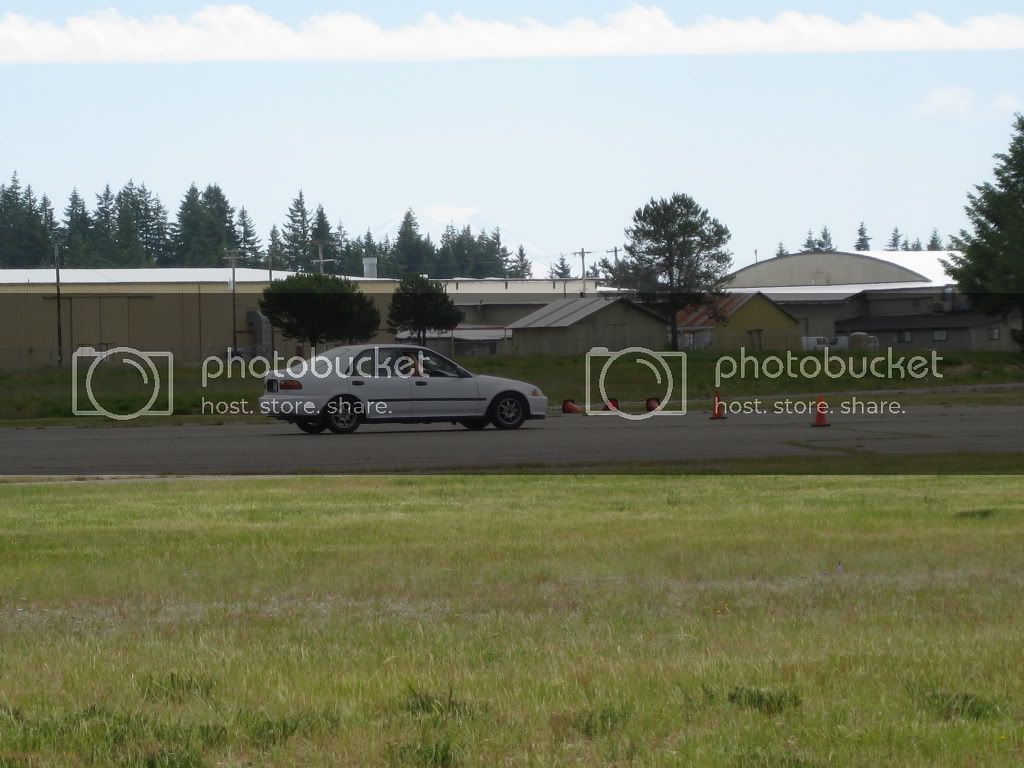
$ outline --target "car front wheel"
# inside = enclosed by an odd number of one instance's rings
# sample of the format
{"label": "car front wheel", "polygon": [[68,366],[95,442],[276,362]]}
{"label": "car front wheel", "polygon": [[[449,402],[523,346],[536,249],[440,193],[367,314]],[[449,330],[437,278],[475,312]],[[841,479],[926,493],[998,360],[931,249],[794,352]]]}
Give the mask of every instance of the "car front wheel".
{"label": "car front wheel", "polygon": [[323,420],[326,426],[333,434],[349,434],[357,430],[361,420],[356,403],[346,399],[336,398],[324,409]]}
{"label": "car front wheel", "polygon": [[510,393],[497,397],[491,407],[491,421],[497,429],[518,429],[525,421],[527,417],[527,404],[521,396]]}

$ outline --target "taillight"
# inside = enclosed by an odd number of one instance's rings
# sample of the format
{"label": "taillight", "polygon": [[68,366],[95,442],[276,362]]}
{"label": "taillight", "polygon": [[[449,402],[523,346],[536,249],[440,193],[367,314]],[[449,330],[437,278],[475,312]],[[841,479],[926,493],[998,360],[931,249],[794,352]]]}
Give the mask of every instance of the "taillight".
{"label": "taillight", "polygon": [[302,386],[301,382],[296,380],[282,380],[279,386],[280,390],[301,390]]}

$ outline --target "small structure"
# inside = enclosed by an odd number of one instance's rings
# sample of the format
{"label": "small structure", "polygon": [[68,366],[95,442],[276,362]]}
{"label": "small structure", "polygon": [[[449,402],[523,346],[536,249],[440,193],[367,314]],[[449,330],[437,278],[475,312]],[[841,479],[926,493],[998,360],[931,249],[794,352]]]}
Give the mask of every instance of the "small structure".
{"label": "small structure", "polygon": [[666,346],[667,321],[655,312],[624,298],[600,296],[557,300],[508,325],[512,335],[512,353],[524,355],[557,355],[584,354],[594,347],[605,347],[613,351],[635,346],[658,350]]}
{"label": "small structure", "polygon": [[800,322],[761,292],[729,294],[677,312],[681,350],[730,350],[742,347],[752,350],[780,350],[801,348]]}

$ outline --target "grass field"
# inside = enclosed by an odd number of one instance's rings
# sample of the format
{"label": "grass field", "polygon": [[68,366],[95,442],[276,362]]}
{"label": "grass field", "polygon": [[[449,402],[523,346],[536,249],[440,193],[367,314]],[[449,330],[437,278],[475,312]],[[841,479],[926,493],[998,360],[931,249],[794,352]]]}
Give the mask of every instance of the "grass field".
{"label": "grass field", "polygon": [[[844,376],[833,379],[823,374],[814,378],[736,378],[725,383],[723,390],[729,398],[757,395],[824,393],[895,389],[920,390],[900,397],[908,404],[977,403],[1024,404],[1024,388],[997,389],[1001,385],[1024,384],[1024,355],[1005,353],[956,353],[944,355],[938,368],[943,378],[901,379]],[[24,423],[71,423],[72,372],[55,370],[0,371],[0,385],[6,395],[0,403],[0,425]],[[532,357],[477,357],[460,360],[474,372],[524,380],[539,386],[555,405],[568,398],[583,403],[586,393],[584,356],[536,356]],[[252,405],[261,392],[262,380],[241,377],[237,368],[235,377],[211,379],[203,388],[199,368],[178,368],[174,376],[174,410],[176,419],[187,422],[191,416],[228,421],[242,419],[261,420],[257,417],[217,416],[209,409],[204,417],[203,403],[246,400]],[[94,389],[105,408],[126,414],[144,406],[153,390],[143,385],[136,372],[125,365],[111,365],[99,369]],[[611,367],[607,384],[609,394],[625,402],[643,402],[649,397],[662,395],[649,372],[641,366],[621,364]],[[696,404],[711,397],[719,354],[698,352],[688,354],[687,382],[688,398]],[[74,424],[112,424],[104,418],[76,418]],[[996,388],[980,391],[942,390],[978,386]],[[88,405],[81,381],[78,393],[83,404]],[[591,395],[595,401],[600,397],[595,386]],[[153,423],[144,419],[130,424]]]}
{"label": "grass field", "polygon": [[0,765],[255,766],[273,765],[514,766],[615,765],[782,767],[839,766],[1015,766],[1024,762],[1024,679],[1020,644],[1024,631],[1024,484],[1015,477],[812,478],[600,477],[230,480],[0,485]]}

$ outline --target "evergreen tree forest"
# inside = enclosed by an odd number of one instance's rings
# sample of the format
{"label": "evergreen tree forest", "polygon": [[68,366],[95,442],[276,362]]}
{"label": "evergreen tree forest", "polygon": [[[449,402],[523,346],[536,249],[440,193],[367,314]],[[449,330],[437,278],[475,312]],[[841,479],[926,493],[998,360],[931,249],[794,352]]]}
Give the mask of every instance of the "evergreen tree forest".
{"label": "evergreen tree forest", "polygon": [[172,211],[145,185],[130,181],[117,191],[108,185],[92,196],[73,188],[62,208],[15,175],[0,185],[0,268],[53,267],[55,251],[59,253],[62,268],[178,267],[227,266],[236,256],[238,265],[276,270],[362,276],[364,258],[377,258],[379,276],[397,278],[409,274],[425,274],[433,278],[532,277],[532,266],[523,247],[509,249],[499,228],[487,231],[449,225],[436,243],[421,230],[413,209],[407,210],[395,236],[375,237],[369,230],[361,235],[350,235],[340,220],[331,218],[322,205],[310,203],[300,189],[283,217],[262,235],[246,207],[233,204],[218,184],[190,185]]}

